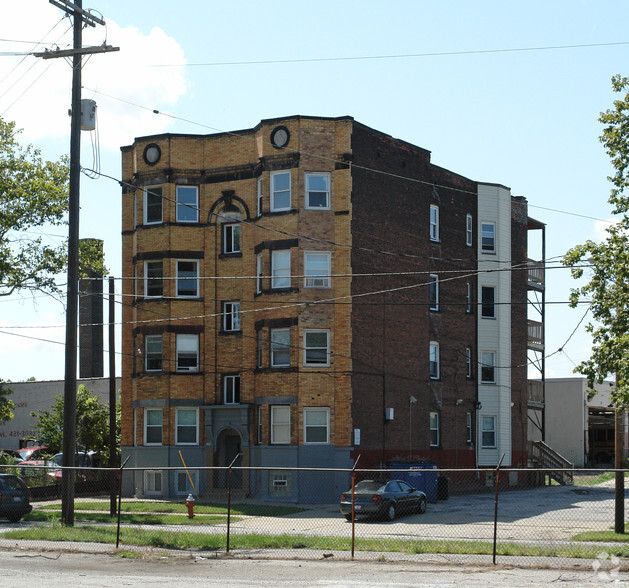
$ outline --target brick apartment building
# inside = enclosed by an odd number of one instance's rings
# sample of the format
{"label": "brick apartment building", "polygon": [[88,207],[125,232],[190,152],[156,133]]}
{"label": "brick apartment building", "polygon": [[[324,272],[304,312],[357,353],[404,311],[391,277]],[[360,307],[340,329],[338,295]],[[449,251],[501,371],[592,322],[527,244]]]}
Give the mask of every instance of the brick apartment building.
{"label": "brick apartment building", "polygon": [[500,185],[475,182],[430,163],[430,152],[360,124],[350,117],[328,118],[293,116],[259,122],[256,128],[204,136],[166,134],[140,138],[122,150],[123,208],[123,276],[125,299],[134,302],[123,306],[122,451],[130,466],[145,468],[126,491],[148,496],[186,494],[191,490],[184,460],[200,495],[225,486],[224,471],[198,471],[200,466],[261,466],[272,470],[242,470],[232,481],[253,496],[301,501],[335,500],[348,483],[348,474],[287,471],[283,468],[306,467],[349,468],[360,454],[360,468],[375,467],[394,461],[433,461],[441,467],[495,466],[504,452],[504,465],[527,466],[527,291],[530,287],[527,254],[527,232],[544,226],[528,218],[526,200]]}

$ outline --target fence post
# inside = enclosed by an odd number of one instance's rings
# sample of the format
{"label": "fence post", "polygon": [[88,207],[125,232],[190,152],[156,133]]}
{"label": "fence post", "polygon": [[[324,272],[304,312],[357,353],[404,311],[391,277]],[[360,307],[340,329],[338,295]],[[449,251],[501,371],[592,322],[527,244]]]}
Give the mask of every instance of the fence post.
{"label": "fence post", "polygon": [[496,565],[497,538],[497,530],[498,508],[499,484],[499,478],[500,468],[503,460],[506,454],[503,453],[496,468],[495,473],[495,498],[494,521],[494,526],[493,549],[493,564]]}
{"label": "fence post", "polygon": [[351,559],[354,560],[355,536],[355,473],[356,467],[360,458],[360,454],[356,460],[353,466],[352,471],[352,485],[351,489],[352,495],[351,521],[352,530],[351,549]]}
{"label": "fence post", "polygon": [[227,498],[228,499],[227,506],[227,525],[226,548],[226,552],[229,553],[230,549],[230,525],[231,503],[231,482],[232,468],[234,464],[241,455],[239,452],[228,467],[228,471]]}
{"label": "fence post", "polygon": [[119,546],[120,533],[121,515],[121,495],[122,485],[123,469],[131,457],[129,455],[126,460],[122,464],[120,468],[119,474],[118,495],[118,504],[117,523],[117,527],[116,550]]}

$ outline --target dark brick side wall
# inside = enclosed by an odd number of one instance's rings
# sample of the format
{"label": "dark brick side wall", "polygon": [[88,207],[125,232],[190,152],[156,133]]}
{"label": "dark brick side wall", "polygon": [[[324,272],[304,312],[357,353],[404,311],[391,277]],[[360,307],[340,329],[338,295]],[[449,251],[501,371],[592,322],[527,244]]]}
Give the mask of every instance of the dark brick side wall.
{"label": "dark brick side wall", "polygon": [[[352,138],[352,272],[369,274],[388,272],[422,272],[405,276],[398,275],[353,277],[352,295],[385,290],[389,292],[353,299],[352,317],[353,397],[352,409],[353,427],[361,430],[361,444],[355,448],[363,467],[391,460],[432,460],[442,465],[473,465],[473,454],[466,442],[466,414],[476,399],[476,380],[466,378],[465,348],[474,348],[476,315],[466,313],[467,280],[475,291],[476,237],[472,247],[466,247],[466,214],[476,215],[476,183],[431,164],[429,152],[355,123]],[[441,379],[429,380],[429,341],[440,343]],[[439,448],[430,449],[429,411],[439,411],[441,416],[441,442]],[[440,311],[429,311],[429,273],[440,275]],[[440,207],[440,243],[430,242],[429,219],[431,203]],[[384,408],[394,408],[394,420],[384,421]],[[419,401],[411,406],[409,400],[412,395]]]}

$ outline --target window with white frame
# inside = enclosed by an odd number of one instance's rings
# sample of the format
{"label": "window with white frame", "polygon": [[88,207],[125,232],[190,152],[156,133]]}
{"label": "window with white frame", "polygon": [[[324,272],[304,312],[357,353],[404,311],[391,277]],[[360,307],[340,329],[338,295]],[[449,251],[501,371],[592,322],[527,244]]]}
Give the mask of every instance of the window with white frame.
{"label": "window with white frame", "polygon": [[466,418],[466,442],[471,444],[472,440],[472,413],[471,411],[467,411]]}
{"label": "window with white frame", "polygon": [[433,241],[439,241],[439,207],[435,205],[430,205],[430,239]]}
{"label": "window with white frame", "polygon": [[480,368],[481,372],[481,383],[495,383],[495,375],[496,353],[493,351],[482,351],[481,354],[481,364]]}
{"label": "window with white frame", "polygon": [[473,243],[473,218],[471,214],[466,214],[466,245],[471,247]]}
{"label": "window with white frame", "polygon": [[290,406],[280,405],[271,405],[271,444],[290,444]]}
{"label": "window with white frame", "polygon": [[270,331],[271,366],[272,367],[286,367],[290,366],[290,328],[272,328]]}
{"label": "window with white frame", "polygon": [[429,277],[429,306],[430,310],[435,311],[439,311],[439,286],[438,275],[432,273]]}
{"label": "window with white frame", "polygon": [[435,342],[430,342],[429,353],[429,359],[430,379],[439,379],[440,375],[440,362],[439,343]]}
{"label": "window with white frame", "polygon": [[304,408],[303,417],[304,415],[304,444],[327,444],[330,442],[329,435],[329,408],[325,407],[311,408]]}
{"label": "window with white frame", "polygon": [[175,472],[176,493],[179,495],[187,495],[198,491],[199,486],[198,481],[198,470],[179,470]]}
{"label": "window with white frame", "polygon": [[291,283],[290,276],[290,263],[291,253],[289,249],[284,250],[276,250],[272,251],[271,262],[271,288],[276,289],[290,288]]}
{"label": "window with white frame", "polygon": [[262,436],[263,428],[262,430],[263,416],[263,407],[258,405],[257,410],[257,444],[261,444],[262,442]]}
{"label": "window with white frame", "polygon": [[495,305],[495,287],[483,286],[481,288],[481,317],[486,318],[496,318]]}
{"label": "window with white frame", "polygon": [[153,261],[144,261],[144,287],[145,297],[163,297],[163,260],[155,260]]}
{"label": "window with white frame", "polygon": [[241,331],[240,310],[240,302],[237,301],[223,302],[223,331]]}
{"label": "window with white frame", "polygon": [[305,208],[310,209],[330,209],[330,173],[305,173],[305,179],[306,189]]}
{"label": "window with white frame", "polygon": [[241,226],[238,222],[233,224],[223,224],[223,253],[228,254],[241,253]]}
{"label": "window with white frame", "polygon": [[223,404],[240,404],[240,375],[227,375],[223,377]]}
{"label": "window with white frame", "polygon": [[199,219],[198,186],[176,186],[176,221],[186,223],[197,223]]}
{"label": "window with white frame", "polygon": [[176,260],[176,297],[199,297],[199,262],[195,260]]}
{"label": "window with white frame", "polygon": [[199,411],[195,408],[176,408],[176,438],[175,442],[179,445],[198,445],[199,441],[198,433],[199,431],[198,423],[199,417]]}
{"label": "window with white frame", "polygon": [[270,208],[271,212],[290,210],[291,206],[291,177],[290,172],[284,171],[280,172],[271,172],[271,201]]}
{"label": "window with white frame", "polygon": [[144,189],[144,224],[153,224],[162,223],[163,219],[163,190],[162,186],[149,186]]}
{"label": "window with white frame", "polygon": [[262,179],[260,176],[257,181],[257,215],[258,217],[262,215],[263,194],[262,187]]}
{"label": "window with white frame", "polygon": [[439,412],[430,412],[430,447],[438,447],[440,444],[440,416]]}
{"label": "window with white frame", "polygon": [[163,412],[161,408],[146,408],[144,414],[144,445],[162,445]]}
{"label": "window with white frame", "polygon": [[256,293],[259,294],[262,292],[263,266],[263,261],[262,252],[256,256]]}
{"label": "window with white frame", "polygon": [[318,329],[316,330],[304,330],[304,366],[326,366],[330,364],[330,334],[329,330]]}
{"label": "window with white frame", "polygon": [[496,447],[496,416],[481,416],[481,444],[483,448],[492,448]]}
{"label": "window with white frame", "polygon": [[160,334],[156,334],[152,335],[145,335],[144,340],[145,362],[145,372],[160,372],[163,368],[163,336]]}
{"label": "window with white frame", "polygon": [[162,480],[162,470],[144,470],[144,495],[159,495],[163,493]]}
{"label": "window with white frame", "polygon": [[472,352],[471,348],[467,347],[466,350],[466,377],[468,378],[472,378],[473,374],[472,367]]}
{"label": "window with white frame", "polygon": [[331,256],[330,252],[320,252],[306,251],[304,254],[304,286],[307,288],[330,288],[330,272]]}
{"label": "window with white frame", "polygon": [[491,222],[481,222],[481,251],[485,253],[491,253],[495,252],[495,223]]}
{"label": "window with white frame", "polygon": [[467,282],[466,287],[466,313],[471,314],[473,309],[472,302],[472,286],[470,282]]}
{"label": "window with white frame", "polygon": [[176,339],[176,372],[199,372],[199,334],[177,334]]}

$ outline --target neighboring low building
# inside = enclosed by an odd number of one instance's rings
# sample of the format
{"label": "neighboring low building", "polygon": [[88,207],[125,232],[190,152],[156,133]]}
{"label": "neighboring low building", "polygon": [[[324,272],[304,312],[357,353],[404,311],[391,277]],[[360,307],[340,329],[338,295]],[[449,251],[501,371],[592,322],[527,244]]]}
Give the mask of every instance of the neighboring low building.
{"label": "neighboring low building", "polygon": [[[4,384],[14,391],[9,398],[15,403],[14,418],[8,421],[0,421],[0,449],[20,449],[20,443],[36,437],[35,427],[36,419],[30,414],[51,409],[57,396],[64,396],[64,380],[54,380],[52,381],[39,381],[11,382]],[[77,380],[77,386],[82,385],[98,396],[103,403],[109,404],[109,378],[86,378]],[[120,391],[121,383],[121,378],[116,378],[116,391]]]}

